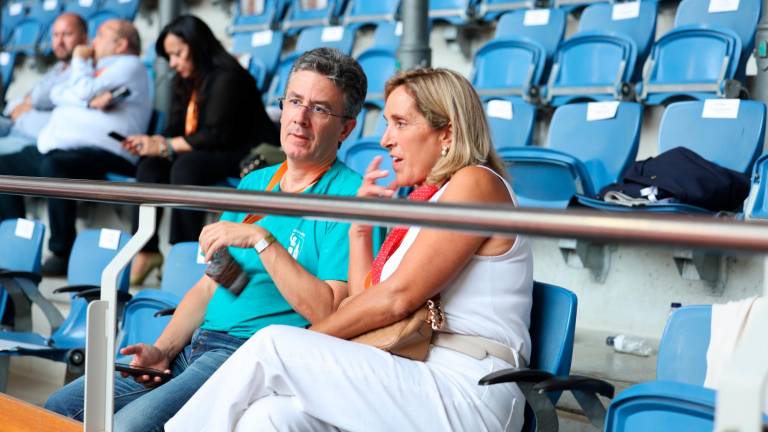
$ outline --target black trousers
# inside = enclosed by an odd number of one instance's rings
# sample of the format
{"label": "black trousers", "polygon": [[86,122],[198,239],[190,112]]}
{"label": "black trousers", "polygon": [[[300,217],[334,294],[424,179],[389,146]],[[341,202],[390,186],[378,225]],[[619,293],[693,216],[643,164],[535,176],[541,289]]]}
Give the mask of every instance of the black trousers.
{"label": "black trousers", "polygon": [[[136,172],[136,178],[137,182],[183,185],[208,186],[224,180],[228,177],[237,175],[239,168],[239,163],[243,156],[240,152],[224,152],[196,150],[190,152],[178,154],[173,161],[159,157],[144,157],[140,159]],[[169,243],[173,245],[180,242],[197,241],[205,220],[205,211],[171,210],[171,211]],[[154,235],[142,249],[146,252],[159,252],[159,243],[156,230]],[[134,233],[138,227],[138,208],[135,209],[133,221]],[[161,216],[161,208],[158,208],[158,224]]]}
{"label": "black trousers", "polygon": [[[18,152],[0,156],[0,175],[11,175],[79,179],[102,180],[107,172],[114,172],[126,175],[132,175],[135,167],[126,159],[108,151],[93,147],[87,147],[75,149],[55,150],[42,155],[35,146],[29,146]],[[68,256],[76,236],[75,224],[76,220],[76,200],[49,199],[48,207],[51,235],[48,248],[57,256]],[[4,219],[25,217],[26,213],[23,197],[14,195],[0,194],[0,220]]]}

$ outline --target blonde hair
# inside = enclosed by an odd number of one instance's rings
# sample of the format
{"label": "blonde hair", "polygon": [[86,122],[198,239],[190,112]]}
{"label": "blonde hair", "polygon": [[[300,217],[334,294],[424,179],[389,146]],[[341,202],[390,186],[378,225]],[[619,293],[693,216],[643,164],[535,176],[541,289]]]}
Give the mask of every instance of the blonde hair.
{"label": "blonde hair", "polygon": [[427,177],[427,183],[439,184],[447,180],[461,168],[474,165],[485,165],[506,178],[506,169],[493,147],[488,124],[482,104],[477,94],[469,81],[454,71],[442,68],[423,68],[398,73],[387,81],[385,88],[385,99],[398,87],[403,86],[415,102],[417,109],[435,131],[450,126],[452,142],[447,154],[439,159]]}

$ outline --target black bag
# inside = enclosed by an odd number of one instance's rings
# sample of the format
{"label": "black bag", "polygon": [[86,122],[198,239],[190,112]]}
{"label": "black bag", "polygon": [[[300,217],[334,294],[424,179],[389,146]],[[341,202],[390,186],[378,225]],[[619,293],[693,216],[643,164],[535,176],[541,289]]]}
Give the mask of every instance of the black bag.
{"label": "black bag", "polygon": [[616,191],[635,198],[641,198],[647,195],[647,188],[655,186],[655,199],[662,200],[672,198],[673,201],[696,206],[712,211],[731,211],[740,209],[749,192],[749,179],[747,175],[722,167],[701,157],[696,153],[684,147],[676,147],[657,156],[633,163],[624,175],[621,183],[615,183],[602,188],[597,197],[602,200],[608,191]]}

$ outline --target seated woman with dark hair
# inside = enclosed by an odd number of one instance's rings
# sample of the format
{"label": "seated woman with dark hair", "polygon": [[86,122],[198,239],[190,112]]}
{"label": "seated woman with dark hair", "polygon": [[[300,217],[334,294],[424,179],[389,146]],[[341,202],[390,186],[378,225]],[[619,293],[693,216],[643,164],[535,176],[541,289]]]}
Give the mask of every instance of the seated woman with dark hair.
{"label": "seated woman with dark hair", "polygon": [[[184,185],[212,185],[229,177],[238,175],[240,162],[252,148],[263,142],[277,145],[279,138],[276,128],[265,112],[260,93],[253,78],[223,47],[205,23],[195,16],[185,15],[172,20],[161,32],[156,44],[157,55],[169,61],[170,67],[176,71],[172,86],[174,92],[167,125],[163,135],[136,135],[128,137],[124,143],[125,148],[142,157],[138,163],[136,177],[138,182],[165,183]],[[171,210],[170,244],[187,241],[196,241],[204,224],[205,213],[197,211]],[[141,284],[152,269],[161,267],[162,262],[156,234],[134,260],[131,276],[131,284]],[[134,230],[138,220],[137,214],[134,218]]]}
{"label": "seated woman with dark hair", "polygon": [[[532,257],[527,240],[523,236],[482,235],[430,229],[395,228],[388,237],[375,260],[371,253],[371,227],[354,224],[350,230],[349,282],[351,299],[338,310],[306,329],[272,325],[259,331],[236,351],[165,426],[167,431],[331,430],[370,431],[415,430],[519,431],[523,425],[524,397],[515,383],[479,387],[478,380],[489,372],[511,367],[523,367],[530,356],[529,324],[532,301]],[[392,157],[397,186],[416,186],[409,199],[436,202],[512,206],[516,200],[504,176],[505,169],[493,149],[482,104],[470,83],[457,73],[443,69],[424,69],[401,73],[387,82],[384,115],[388,125],[381,142]],[[444,320],[423,362],[398,356],[348,339],[390,325],[410,315],[439,293]],[[394,191],[373,183],[388,174],[373,161],[358,193],[359,197],[391,196]]]}

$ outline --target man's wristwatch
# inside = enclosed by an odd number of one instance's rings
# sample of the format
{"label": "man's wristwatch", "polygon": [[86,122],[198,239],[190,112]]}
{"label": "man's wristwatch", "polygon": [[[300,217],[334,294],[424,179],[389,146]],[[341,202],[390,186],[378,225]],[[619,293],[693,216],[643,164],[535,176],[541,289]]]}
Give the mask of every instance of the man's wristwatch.
{"label": "man's wristwatch", "polygon": [[261,254],[266,248],[276,241],[275,237],[271,233],[267,232],[265,236],[255,244],[254,249],[256,250],[257,254]]}

